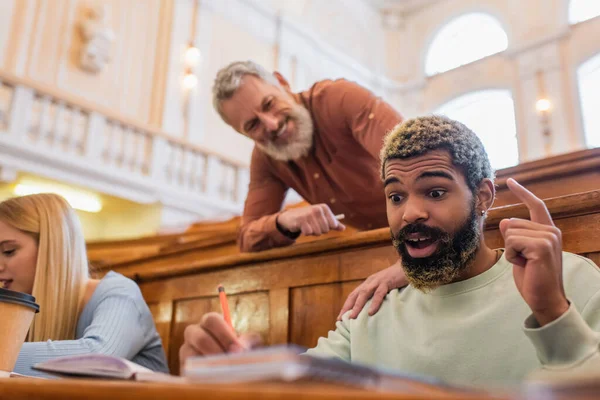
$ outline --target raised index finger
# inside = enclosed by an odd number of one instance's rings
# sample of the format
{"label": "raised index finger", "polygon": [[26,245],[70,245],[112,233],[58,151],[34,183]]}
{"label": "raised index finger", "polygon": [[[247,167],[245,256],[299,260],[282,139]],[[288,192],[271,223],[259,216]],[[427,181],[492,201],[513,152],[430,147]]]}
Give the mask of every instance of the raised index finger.
{"label": "raised index finger", "polygon": [[512,178],[507,179],[507,185],[509,189],[519,200],[523,202],[530,212],[530,220],[541,224],[554,226],[554,224],[550,214],[544,202]]}

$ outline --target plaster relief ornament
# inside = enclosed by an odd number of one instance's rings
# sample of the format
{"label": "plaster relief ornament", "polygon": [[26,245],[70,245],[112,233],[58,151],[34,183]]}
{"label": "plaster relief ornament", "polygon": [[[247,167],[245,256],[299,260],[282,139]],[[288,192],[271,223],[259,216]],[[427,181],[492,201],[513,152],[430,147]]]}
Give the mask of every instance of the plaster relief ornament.
{"label": "plaster relief ornament", "polygon": [[99,73],[111,59],[111,55],[112,45],[115,39],[115,34],[108,25],[107,20],[107,7],[103,4],[97,4],[90,9],[90,14],[80,25],[81,30],[84,40],[84,44],[80,59],[80,65],[82,69],[94,73]]}

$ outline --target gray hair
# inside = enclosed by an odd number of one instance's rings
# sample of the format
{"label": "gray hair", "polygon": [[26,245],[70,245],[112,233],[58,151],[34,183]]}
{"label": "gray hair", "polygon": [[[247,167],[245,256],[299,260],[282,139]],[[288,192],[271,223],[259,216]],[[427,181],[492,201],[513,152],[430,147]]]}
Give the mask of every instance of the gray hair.
{"label": "gray hair", "polygon": [[475,193],[479,184],[486,178],[494,180],[494,171],[490,164],[487,153],[481,141],[476,134],[462,123],[440,115],[433,115],[411,119],[399,124],[390,131],[384,141],[384,145],[381,151],[381,177],[384,178],[385,163],[392,159],[403,159],[424,154],[429,151],[440,149],[448,150],[452,158],[453,164],[463,169],[467,183],[472,192]]}
{"label": "gray hair", "polygon": [[231,98],[239,87],[244,76],[249,75],[255,76],[271,84],[280,86],[275,76],[260,65],[252,61],[239,61],[233,62],[218,71],[212,88],[213,100],[213,105],[216,111],[218,112],[222,119],[226,121],[222,113],[221,102]]}

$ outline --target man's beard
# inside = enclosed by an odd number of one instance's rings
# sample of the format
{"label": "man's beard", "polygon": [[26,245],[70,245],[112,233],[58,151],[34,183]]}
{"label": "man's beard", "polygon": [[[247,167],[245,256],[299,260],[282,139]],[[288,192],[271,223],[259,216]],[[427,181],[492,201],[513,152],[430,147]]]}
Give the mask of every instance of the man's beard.
{"label": "man's beard", "polygon": [[271,157],[279,161],[285,161],[296,160],[307,155],[313,144],[313,122],[309,112],[306,108],[300,105],[294,105],[289,114],[283,121],[283,126],[285,126],[290,118],[295,122],[296,131],[292,133],[292,135],[287,143],[279,145],[270,140],[265,143],[260,143],[256,142],[256,146]]}
{"label": "man's beard", "polygon": [[[479,220],[473,204],[469,215],[463,225],[452,235],[438,228],[430,227],[422,223],[418,223],[405,226],[395,236],[392,231],[392,242],[402,259],[402,265],[409,282],[415,288],[425,292],[440,286],[453,282],[465,271],[470,267],[480,246],[480,235]],[[406,238],[411,234],[420,233],[437,241],[437,249],[431,256],[420,258],[414,258],[410,256],[406,247]]]}

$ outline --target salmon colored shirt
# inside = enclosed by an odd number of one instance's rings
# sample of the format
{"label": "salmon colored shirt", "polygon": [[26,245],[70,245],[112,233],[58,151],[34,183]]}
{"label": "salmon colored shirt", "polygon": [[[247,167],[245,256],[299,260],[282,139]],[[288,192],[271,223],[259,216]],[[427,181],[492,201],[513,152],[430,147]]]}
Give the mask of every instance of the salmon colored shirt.
{"label": "salmon colored shirt", "polygon": [[292,244],[294,240],[279,231],[275,224],[287,191],[290,187],[311,204],[326,203],[335,214],[345,214],[344,222],[362,230],[379,228],[387,226],[385,195],[380,177],[379,153],[385,136],[393,127],[402,121],[402,116],[388,104],[360,85],[344,80],[316,82],[309,90],[298,94],[299,99],[311,114],[314,125],[314,145],[307,156],[295,161],[277,161],[255,147],[251,159],[249,189],[242,218],[238,241],[241,251],[259,251]]}

